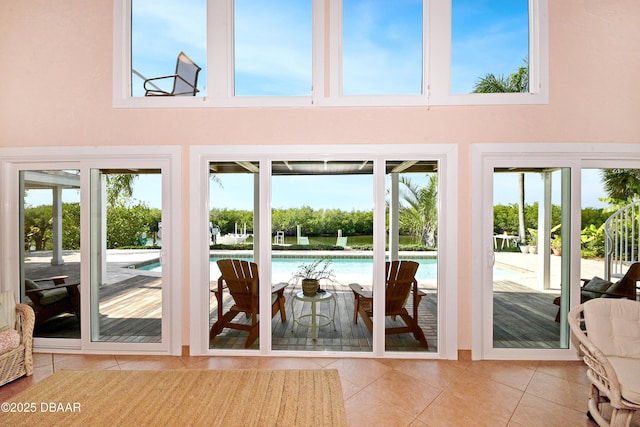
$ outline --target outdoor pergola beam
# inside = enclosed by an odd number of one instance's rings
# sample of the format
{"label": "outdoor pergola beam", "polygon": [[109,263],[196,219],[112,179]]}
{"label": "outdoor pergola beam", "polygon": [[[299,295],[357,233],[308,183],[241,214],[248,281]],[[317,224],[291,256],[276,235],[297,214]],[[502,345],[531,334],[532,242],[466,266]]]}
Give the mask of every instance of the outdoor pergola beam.
{"label": "outdoor pergola beam", "polygon": [[400,164],[392,169],[391,172],[394,173],[399,173],[404,171],[408,169],[412,166],[419,162],[417,161],[419,160],[412,160],[408,161],[405,161]]}
{"label": "outdoor pergola beam", "polygon": [[250,172],[254,173],[258,173],[259,171],[259,167],[255,165],[250,162],[246,161],[240,161],[235,163],[241,166]]}

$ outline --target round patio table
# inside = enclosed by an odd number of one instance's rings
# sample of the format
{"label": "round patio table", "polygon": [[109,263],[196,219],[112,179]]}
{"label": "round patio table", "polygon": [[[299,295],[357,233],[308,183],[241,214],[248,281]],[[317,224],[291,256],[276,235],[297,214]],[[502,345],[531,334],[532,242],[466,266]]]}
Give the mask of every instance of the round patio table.
{"label": "round patio table", "polygon": [[[335,331],[335,324],[334,320],[335,316],[336,304],[335,296],[330,292],[325,290],[326,291],[317,293],[312,296],[305,295],[302,291],[300,291],[293,295],[291,304],[292,308],[292,316],[293,324],[297,324],[306,327],[311,328],[312,336],[313,341],[317,339],[317,328],[333,324]],[[311,313],[302,315],[297,318],[295,316],[294,301],[311,302]],[[320,302],[327,302],[333,300],[333,309],[331,317],[325,314],[317,312],[316,304]],[[309,319],[309,322],[303,322],[302,319]],[[319,322],[317,319],[323,319]]]}

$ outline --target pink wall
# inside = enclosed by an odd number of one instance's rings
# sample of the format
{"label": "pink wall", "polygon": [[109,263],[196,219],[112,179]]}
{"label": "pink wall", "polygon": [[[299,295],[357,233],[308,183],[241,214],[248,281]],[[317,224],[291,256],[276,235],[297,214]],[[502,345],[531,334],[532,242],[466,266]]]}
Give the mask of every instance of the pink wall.
{"label": "pink wall", "polygon": [[[255,108],[182,110],[160,109],[112,109],[113,0],[23,0],[0,2],[0,147],[39,146],[150,145],[187,143],[192,144],[308,144],[459,143],[460,167],[459,234],[470,235],[471,209],[470,144],[477,142],[559,142],[640,143],[640,2],[633,0],[588,1],[584,0],[549,0],[550,80],[550,101],[548,105],[514,106],[323,108]],[[459,339],[461,349],[471,349],[470,286],[472,281],[468,263],[459,267],[460,296]],[[461,245],[459,259],[471,259],[470,250]],[[183,189],[187,190],[188,168],[185,168]]]}

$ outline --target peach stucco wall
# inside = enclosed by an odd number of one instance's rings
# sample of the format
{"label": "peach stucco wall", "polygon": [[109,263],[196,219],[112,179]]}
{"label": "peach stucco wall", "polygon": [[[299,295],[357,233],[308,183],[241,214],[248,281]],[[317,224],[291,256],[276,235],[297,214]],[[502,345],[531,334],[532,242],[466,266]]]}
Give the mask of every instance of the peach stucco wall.
{"label": "peach stucco wall", "polygon": [[[471,198],[470,155],[472,143],[561,142],[640,143],[640,3],[636,0],[549,0],[550,92],[548,105],[518,106],[315,108],[119,109],[112,108],[113,0],[6,0],[0,2],[0,147],[35,146],[83,146],[184,144],[183,155],[188,155],[188,145],[219,144],[415,144],[452,143],[459,145],[459,235],[471,235]],[[467,262],[459,266],[459,349],[471,349],[471,271]],[[459,260],[471,259],[470,248],[460,245]],[[187,189],[188,171],[185,167],[183,189]],[[188,272],[185,268],[184,283],[188,283]],[[189,217],[185,207],[183,218]]]}

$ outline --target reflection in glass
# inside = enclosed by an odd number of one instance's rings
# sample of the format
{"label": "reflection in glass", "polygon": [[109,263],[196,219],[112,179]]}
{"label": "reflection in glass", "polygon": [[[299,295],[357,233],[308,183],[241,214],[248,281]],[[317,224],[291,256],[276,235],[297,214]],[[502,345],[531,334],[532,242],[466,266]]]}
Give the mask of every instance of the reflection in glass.
{"label": "reflection in glass", "polygon": [[265,0],[236,0],[234,4],[235,96],[307,96],[311,94],[311,21],[311,1]]}
{"label": "reflection in glass", "polygon": [[[209,294],[209,329],[210,333],[209,348],[222,349],[259,349],[258,322],[260,315],[256,315],[259,304],[259,293],[254,290],[265,289],[267,282],[259,277],[253,251],[256,240],[256,227],[254,221],[254,193],[257,189],[257,180],[259,169],[257,162],[240,161],[236,162],[211,162],[209,166],[209,269],[210,273]],[[234,283],[221,280],[222,272],[217,261],[231,259],[236,261],[225,270],[226,278]],[[245,290],[237,292],[236,288],[245,286]]]}
{"label": "reflection in glass", "polygon": [[206,19],[207,15],[206,0],[182,0],[178,2],[173,0],[131,0],[131,55],[132,67],[131,81],[132,97],[144,96],[143,83],[145,79],[171,75],[175,73],[178,54],[183,52],[203,69],[198,76],[198,91],[197,96],[207,96],[207,71],[206,40],[207,26]]}
{"label": "reflection in glass", "polygon": [[422,9],[422,0],[371,1],[365,0],[343,0],[343,26],[342,30],[343,80],[342,94],[347,95],[418,95],[422,93],[423,46]]}
{"label": "reflection in glass", "polygon": [[388,251],[385,282],[387,291],[385,329],[385,347],[387,351],[437,351],[438,286],[437,264],[438,260],[438,165],[436,161],[412,161],[387,162],[387,175],[388,237],[387,241]]}
{"label": "reflection in glass", "polygon": [[[528,92],[528,73],[529,27],[528,0],[509,0],[485,2],[478,2],[474,0],[452,0],[451,83],[450,89],[452,94],[511,92]],[[526,76],[526,82],[522,81]]]}
{"label": "reflection in glass", "polygon": [[126,170],[104,170],[92,169],[91,174],[90,212],[91,256],[90,280],[91,336],[93,342],[126,342],[157,343],[162,342],[163,287],[160,251],[162,247],[163,234],[162,213],[161,209],[162,177],[159,170],[144,169]]}
{"label": "reflection in glass", "polygon": [[20,182],[23,199],[20,211],[21,234],[24,245],[20,249],[22,254],[21,273],[24,279],[23,302],[32,305],[36,314],[35,337],[59,338],[80,338],[79,304],[80,262],[80,205],[79,200],[80,178],[78,170],[36,170],[20,172]]}
{"label": "reflection in glass", "polygon": [[[370,283],[373,276],[373,162],[364,160],[346,161],[309,161],[276,161],[272,163],[272,196],[271,203],[272,225],[271,235],[272,243],[272,283],[285,282],[289,284],[285,290],[287,317],[287,324],[274,324],[272,331],[272,349],[277,350],[320,351],[372,351],[372,336],[361,321],[354,323],[354,297],[349,283]],[[318,286],[306,279],[319,279]]]}
{"label": "reflection in glass", "polygon": [[569,298],[570,218],[570,168],[510,168],[497,168],[494,172],[493,244],[495,256],[495,264],[493,268],[493,348],[568,348],[568,329],[561,319],[560,305],[568,312],[568,305],[561,304],[561,298]]}

